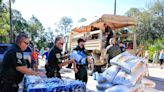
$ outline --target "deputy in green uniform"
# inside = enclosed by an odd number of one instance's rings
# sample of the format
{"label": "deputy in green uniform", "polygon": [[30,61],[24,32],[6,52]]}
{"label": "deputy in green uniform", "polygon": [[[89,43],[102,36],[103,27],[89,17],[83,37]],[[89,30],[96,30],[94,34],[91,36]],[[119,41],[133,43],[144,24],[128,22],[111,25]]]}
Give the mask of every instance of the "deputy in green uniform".
{"label": "deputy in green uniform", "polygon": [[59,36],[58,37],[57,36],[55,40],[55,44],[54,46],[51,50],[48,57],[48,62],[45,66],[47,72],[46,73],[47,77],[51,78],[52,77],[56,77],[61,78],[61,76],[59,72],[63,65],[64,66],[68,64],[73,63],[74,67],[75,72],[76,71],[75,67],[75,63],[74,59],[69,60],[64,62],[61,61],[63,61],[63,57],[62,54],[61,54],[64,42],[64,38]]}
{"label": "deputy in green uniform", "polygon": [[106,55],[103,55],[107,57],[108,66],[110,66],[110,60],[114,57],[120,54],[121,53],[121,49],[120,48],[116,43],[116,39],[114,38],[110,38],[109,42],[110,44],[111,45],[107,46],[104,54]]}
{"label": "deputy in green uniform", "polygon": [[18,84],[21,82],[24,76],[24,74],[37,75],[44,76],[45,74],[41,72],[36,72],[31,70],[26,67],[26,64],[23,57],[23,53],[22,51],[26,50],[27,47],[29,43],[29,39],[27,35],[23,34],[21,34],[17,36],[16,40],[16,44],[13,44],[6,52],[4,56],[2,67],[0,82],[0,92],[18,92],[19,88]]}
{"label": "deputy in green uniform", "polygon": [[78,43],[77,47],[72,50],[78,51],[76,52],[83,57],[80,61],[76,61],[77,65],[77,69],[78,69],[77,73],[75,73],[75,78],[84,82],[87,83],[88,79],[87,70],[87,63],[88,65],[87,60],[87,54],[84,46],[85,40],[84,40],[81,38],[79,38],[77,42]]}

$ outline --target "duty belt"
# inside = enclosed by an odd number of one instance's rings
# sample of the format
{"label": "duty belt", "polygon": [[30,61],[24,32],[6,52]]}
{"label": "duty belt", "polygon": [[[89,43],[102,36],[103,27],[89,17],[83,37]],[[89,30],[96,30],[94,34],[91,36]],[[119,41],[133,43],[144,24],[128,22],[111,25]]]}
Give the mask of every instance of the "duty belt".
{"label": "duty belt", "polygon": [[86,68],[86,65],[79,65],[78,63],[77,67],[78,69],[82,68]]}
{"label": "duty belt", "polygon": [[[7,87],[7,85],[13,85],[12,86],[12,88],[17,88],[15,89],[19,88],[18,84],[13,80],[4,78],[1,78],[0,81],[0,87],[1,89],[5,87]],[[8,84],[6,85],[4,84]],[[1,91],[2,90],[0,90],[0,91]],[[1,88],[1,87],[2,87],[2,88]]]}
{"label": "duty belt", "polygon": [[7,83],[14,83],[16,82],[10,79],[2,78],[1,79],[1,80]]}

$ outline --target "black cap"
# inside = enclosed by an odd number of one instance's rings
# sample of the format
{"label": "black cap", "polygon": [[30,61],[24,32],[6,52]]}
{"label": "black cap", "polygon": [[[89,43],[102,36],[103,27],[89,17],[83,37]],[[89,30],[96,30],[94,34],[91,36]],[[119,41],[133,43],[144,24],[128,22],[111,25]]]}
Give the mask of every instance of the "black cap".
{"label": "black cap", "polygon": [[79,38],[77,42],[80,43],[81,42],[85,42],[85,40],[81,38]]}

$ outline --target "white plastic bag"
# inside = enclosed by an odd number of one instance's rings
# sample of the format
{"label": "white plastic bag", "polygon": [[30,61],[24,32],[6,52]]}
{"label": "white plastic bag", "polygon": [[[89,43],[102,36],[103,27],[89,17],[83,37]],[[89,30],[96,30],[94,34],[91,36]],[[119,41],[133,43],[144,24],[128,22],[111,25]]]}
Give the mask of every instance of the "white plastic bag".
{"label": "white plastic bag", "polygon": [[83,58],[81,57],[83,56],[79,55],[77,51],[73,50],[70,54],[70,58],[72,59],[73,58],[78,62]]}

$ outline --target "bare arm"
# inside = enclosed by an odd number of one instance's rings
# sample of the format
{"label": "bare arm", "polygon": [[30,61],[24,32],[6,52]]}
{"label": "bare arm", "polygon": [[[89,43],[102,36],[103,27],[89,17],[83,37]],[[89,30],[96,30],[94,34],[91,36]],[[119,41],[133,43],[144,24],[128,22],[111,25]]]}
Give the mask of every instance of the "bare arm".
{"label": "bare arm", "polygon": [[76,64],[76,62],[74,62],[73,65],[73,69],[76,74],[78,71]]}
{"label": "bare arm", "polygon": [[66,59],[67,59],[69,55],[69,54],[70,53],[66,54],[61,58]]}
{"label": "bare arm", "polygon": [[74,62],[75,61],[71,59],[71,60],[66,61],[59,64],[58,65],[61,69],[63,65],[64,67],[66,65]]}
{"label": "bare arm", "polygon": [[36,72],[27,68],[24,66],[18,66],[17,65],[16,70],[24,74],[34,75],[41,76],[45,76],[45,74],[41,72]]}
{"label": "bare arm", "polygon": [[73,68],[76,74],[78,71],[75,60],[74,59],[70,59],[72,60],[69,60],[60,64],[57,65],[61,68],[63,68],[61,67],[71,63],[73,64]]}
{"label": "bare arm", "polygon": [[107,59],[108,57],[108,52],[107,54],[108,49],[112,46],[107,46],[105,50],[103,55],[103,59]]}

